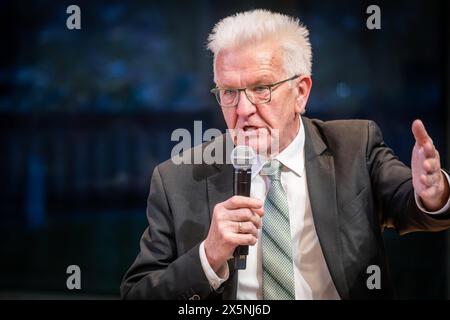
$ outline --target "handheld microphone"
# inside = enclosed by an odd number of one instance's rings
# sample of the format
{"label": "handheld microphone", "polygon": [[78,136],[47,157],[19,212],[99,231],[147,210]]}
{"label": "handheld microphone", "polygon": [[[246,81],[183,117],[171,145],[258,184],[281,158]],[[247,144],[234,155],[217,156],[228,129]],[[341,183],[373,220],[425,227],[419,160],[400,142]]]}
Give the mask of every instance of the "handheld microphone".
{"label": "handheld microphone", "polygon": [[[251,179],[251,171],[252,165],[255,161],[256,155],[253,149],[249,146],[243,145],[239,145],[234,148],[231,153],[231,162],[234,168],[233,183],[233,191],[234,195],[250,197]],[[238,246],[234,252],[234,266],[236,270],[241,270],[246,268],[246,263],[249,247],[247,246]]]}

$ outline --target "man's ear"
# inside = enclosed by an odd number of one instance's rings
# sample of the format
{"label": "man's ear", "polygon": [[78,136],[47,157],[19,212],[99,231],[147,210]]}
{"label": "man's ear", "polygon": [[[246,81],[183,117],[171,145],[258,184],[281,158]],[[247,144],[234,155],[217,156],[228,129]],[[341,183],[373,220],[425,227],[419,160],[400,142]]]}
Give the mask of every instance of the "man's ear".
{"label": "man's ear", "polygon": [[303,114],[306,109],[306,105],[308,100],[312,85],[312,80],[310,76],[305,75],[300,77],[296,83],[297,95],[295,107],[295,111],[296,113]]}

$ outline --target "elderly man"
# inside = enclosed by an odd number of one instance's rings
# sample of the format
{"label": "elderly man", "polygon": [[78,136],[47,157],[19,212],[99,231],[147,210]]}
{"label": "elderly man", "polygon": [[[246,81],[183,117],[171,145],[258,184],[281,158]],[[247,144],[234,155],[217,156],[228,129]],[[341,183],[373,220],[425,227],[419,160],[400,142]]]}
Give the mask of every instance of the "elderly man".
{"label": "elderly man", "polygon": [[[293,18],[263,10],[256,10],[227,17],[218,23],[209,37],[209,48],[214,54],[214,93],[222,110],[227,126],[235,131],[210,142],[219,146],[230,137],[235,144],[244,143],[267,157],[258,157],[252,168],[252,181],[250,197],[234,196],[232,166],[227,163],[178,165],[169,160],[158,166],[153,173],[147,211],[149,225],[142,236],[139,255],[125,276],[121,288],[122,297],[133,299],[331,299],[388,298],[393,296],[382,239],[383,227],[395,228],[400,234],[419,230],[430,231],[444,230],[450,226],[449,177],[441,168],[439,154],[420,120],[411,124],[416,143],[412,151],[412,169],[402,164],[384,143],[379,129],[374,122],[357,120],[323,122],[303,117],[312,84],[311,75],[312,54],[307,29]],[[246,270],[234,270],[231,258],[236,246],[250,245]],[[380,271],[380,282],[374,286],[368,286],[369,268]],[[279,148],[270,148],[275,139]]]}

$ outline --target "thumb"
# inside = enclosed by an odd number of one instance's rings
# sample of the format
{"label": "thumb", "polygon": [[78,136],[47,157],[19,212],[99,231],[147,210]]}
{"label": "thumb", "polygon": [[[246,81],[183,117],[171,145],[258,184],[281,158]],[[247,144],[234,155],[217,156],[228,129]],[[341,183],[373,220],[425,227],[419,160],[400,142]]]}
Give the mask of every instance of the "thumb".
{"label": "thumb", "polygon": [[431,141],[431,139],[428,134],[421,120],[417,119],[412,124],[412,132],[416,141],[418,145],[423,146],[426,142]]}

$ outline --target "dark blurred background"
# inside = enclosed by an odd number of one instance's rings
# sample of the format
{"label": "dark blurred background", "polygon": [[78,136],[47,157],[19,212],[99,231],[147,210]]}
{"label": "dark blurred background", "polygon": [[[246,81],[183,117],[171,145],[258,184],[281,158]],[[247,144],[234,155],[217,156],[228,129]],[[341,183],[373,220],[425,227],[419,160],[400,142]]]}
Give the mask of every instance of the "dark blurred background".
{"label": "dark blurred background", "polygon": [[[205,48],[207,35],[218,20],[234,12],[257,8],[266,8],[298,17],[310,28],[314,56],[313,69],[313,88],[307,111],[307,116],[325,119],[352,118],[368,118],[376,121],[383,130],[385,140],[405,163],[409,164],[413,143],[410,126],[415,117],[423,119],[441,153],[442,160],[449,167],[449,33],[450,7],[447,1],[292,1],[288,0],[268,1],[19,1],[0,2],[0,160],[0,298],[118,298],[121,278],[138,253],[139,238],[146,227],[145,208],[151,173],[156,164],[170,157],[171,149],[177,142],[170,142],[171,132],[178,127],[193,131],[193,120],[203,120],[203,128],[225,128],[221,113],[209,91],[213,87],[212,56]],[[450,298],[450,244],[448,232],[412,234],[400,237],[394,231],[385,231],[385,240],[394,282],[399,298]],[[81,266],[82,290],[69,291],[66,287],[66,267],[73,264]],[[66,9],[71,3],[81,7],[81,30],[68,30]],[[381,7],[381,30],[368,30],[366,9],[372,3]]]}

